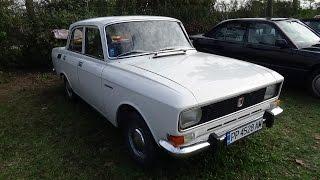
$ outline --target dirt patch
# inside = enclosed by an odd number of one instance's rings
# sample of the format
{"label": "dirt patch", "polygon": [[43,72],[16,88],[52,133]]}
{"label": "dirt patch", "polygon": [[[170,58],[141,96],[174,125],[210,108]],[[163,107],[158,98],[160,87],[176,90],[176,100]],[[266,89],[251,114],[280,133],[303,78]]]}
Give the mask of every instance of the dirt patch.
{"label": "dirt patch", "polygon": [[59,77],[52,73],[10,73],[10,75],[4,73],[0,76],[4,77],[8,77],[5,83],[1,83],[0,86],[0,102],[8,101],[9,98],[10,100],[9,94],[13,94],[17,92],[28,90],[35,90],[41,88],[39,89],[55,84],[59,82]]}

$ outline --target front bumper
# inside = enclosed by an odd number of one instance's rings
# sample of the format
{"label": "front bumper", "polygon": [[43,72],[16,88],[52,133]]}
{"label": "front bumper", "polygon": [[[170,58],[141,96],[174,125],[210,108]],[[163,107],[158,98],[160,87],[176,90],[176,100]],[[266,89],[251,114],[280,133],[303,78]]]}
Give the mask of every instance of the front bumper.
{"label": "front bumper", "polygon": [[[197,153],[210,147],[211,146],[217,145],[217,142],[221,142],[225,141],[225,136],[217,136],[215,133],[214,135],[209,137],[214,137],[214,141],[213,141],[209,139],[206,141],[198,142],[198,143],[183,147],[176,147],[172,145],[172,144],[165,140],[160,140],[159,142],[160,146],[164,149],[170,154],[177,157],[184,157],[192,155]],[[265,123],[267,127],[272,127],[272,126],[274,122],[274,117],[282,113],[283,109],[279,107],[275,107],[275,108],[268,110],[266,110],[264,116],[263,115],[264,123]]]}

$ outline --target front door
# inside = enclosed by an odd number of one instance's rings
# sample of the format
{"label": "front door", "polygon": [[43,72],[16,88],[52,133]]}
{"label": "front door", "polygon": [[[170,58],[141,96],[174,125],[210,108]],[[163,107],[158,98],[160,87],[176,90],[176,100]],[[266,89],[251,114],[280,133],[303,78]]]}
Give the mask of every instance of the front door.
{"label": "front door", "polygon": [[83,57],[79,62],[78,67],[79,85],[82,97],[91,105],[97,109],[101,111],[103,110],[103,103],[102,80],[101,75],[105,65],[104,57],[102,47],[100,32],[98,28],[94,27],[85,27],[85,40],[84,53]]}
{"label": "front door", "polygon": [[289,42],[274,24],[272,24],[261,22],[254,22],[249,25],[248,29],[247,42],[245,50],[246,59],[251,62],[273,69],[283,74],[284,73],[282,67],[287,67],[291,65],[287,63],[293,58],[292,47],[290,47],[290,43],[288,47],[279,47],[275,44],[277,40],[285,40]]}

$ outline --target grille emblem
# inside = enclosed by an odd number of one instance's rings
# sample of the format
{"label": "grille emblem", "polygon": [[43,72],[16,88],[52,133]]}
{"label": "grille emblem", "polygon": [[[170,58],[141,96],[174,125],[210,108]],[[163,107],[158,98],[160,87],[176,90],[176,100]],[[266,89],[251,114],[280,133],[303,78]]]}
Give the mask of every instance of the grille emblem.
{"label": "grille emblem", "polygon": [[244,97],[240,97],[238,100],[237,107],[239,108],[243,106],[245,98]]}

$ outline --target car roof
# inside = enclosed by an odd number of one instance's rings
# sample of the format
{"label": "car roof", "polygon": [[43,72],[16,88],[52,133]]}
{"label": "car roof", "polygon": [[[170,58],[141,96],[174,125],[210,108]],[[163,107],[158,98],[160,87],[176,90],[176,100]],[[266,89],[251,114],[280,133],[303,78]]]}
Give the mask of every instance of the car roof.
{"label": "car roof", "polygon": [[320,21],[320,18],[310,18],[308,19],[301,19],[301,21]]}
{"label": "car roof", "polygon": [[76,22],[72,24],[71,24],[70,28],[75,27],[73,26],[87,25],[91,25],[101,27],[101,26],[105,26],[106,24],[110,24],[119,22],[138,21],[143,21],[160,20],[175,21],[180,22],[180,21],[174,18],[159,16],[110,16],[108,17],[102,17],[87,19]]}
{"label": "car roof", "polygon": [[238,21],[248,21],[246,22],[255,21],[266,21],[270,22],[281,21],[292,20],[296,20],[298,19],[288,18],[239,18],[235,19],[229,19],[222,22]]}

